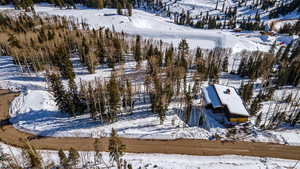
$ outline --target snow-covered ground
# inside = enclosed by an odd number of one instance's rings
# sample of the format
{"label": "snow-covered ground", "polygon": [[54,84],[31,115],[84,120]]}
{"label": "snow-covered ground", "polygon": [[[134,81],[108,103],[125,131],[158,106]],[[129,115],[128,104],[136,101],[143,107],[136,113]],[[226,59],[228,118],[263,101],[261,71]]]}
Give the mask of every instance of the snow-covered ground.
{"label": "snow-covered ground", "polygon": [[[286,168],[300,169],[300,164],[297,164],[297,161],[293,160],[289,160],[273,158],[266,158],[243,156],[232,155],[216,156],[196,156],[186,155],[164,154],[144,154],[126,153],[123,158],[132,165],[134,169],[139,169],[137,168],[146,169],[200,169],[246,169],[288,169]],[[59,159],[56,151],[39,151],[43,159],[45,164],[52,162],[57,165],[59,164]],[[0,147],[2,147],[5,153],[14,155],[15,159],[18,159],[19,164],[23,162],[22,154],[20,149],[16,148],[0,143]],[[87,163],[89,161],[93,162],[94,156],[94,152],[79,152],[81,158],[81,162]],[[110,166],[109,159],[109,154],[106,152],[101,152],[104,161]]]}
{"label": "snow-covered ground", "polygon": [[[47,91],[47,86],[43,75],[21,73],[19,67],[13,64],[11,57],[5,56],[0,56],[0,84],[1,88],[8,88],[18,90],[23,89],[22,94],[13,101],[10,113],[13,118],[11,120],[16,128],[21,130],[40,135],[55,136],[82,137],[92,137],[107,136],[111,133],[111,128],[115,128],[121,137],[146,138],[166,139],[185,138],[208,139],[216,133],[221,136],[225,136],[227,131],[224,127],[215,120],[213,115],[207,112],[206,116],[208,123],[208,128],[205,129],[197,126],[199,116],[197,111],[193,111],[189,127],[183,127],[183,122],[179,115],[173,110],[174,104],[171,104],[169,112],[163,125],[160,124],[158,117],[149,112],[149,105],[145,104],[136,107],[133,114],[120,117],[119,123],[107,124],[101,124],[90,119],[89,115],[85,115],[74,118],[70,118],[65,114],[58,111],[52,96]],[[278,131],[254,131],[251,135],[241,136],[241,140],[255,141],[272,142],[295,145],[299,145],[300,141],[300,129],[294,128],[292,129],[282,129]],[[76,81],[85,80],[93,80],[95,77],[102,78],[110,77],[111,69],[103,67],[98,67],[95,74],[88,74],[86,68],[82,67],[76,58],[73,58],[74,70],[77,74]],[[232,86],[239,87],[242,79],[237,76],[231,76],[225,74],[221,76],[220,83]],[[134,71],[135,63],[130,62],[125,64],[125,72],[129,73]]]}
{"label": "snow-covered ground", "polygon": [[[64,113],[58,111],[52,96],[47,91],[39,90],[29,90],[25,93],[23,93],[12,102],[11,111],[11,121],[17,129],[23,130],[32,133],[45,136],[53,136],[84,137],[90,137],[109,136],[112,127],[116,130],[121,137],[146,138],[167,139],[184,138],[188,138],[207,139],[214,133],[198,127],[182,127],[183,122],[174,111],[170,112],[167,116],[163,125],[161,125],[158,116],[153,115],[149,110],[147,104],[136,108],[132,115],[121,116],[117,123],[107,124],[102,124],[91,119],[89,115],[84,115],[73,118],[71,118]],[[214,130],[222,130],[221,125],[219,127],[215,126]],[[175,120],[174,126],[171,122]]]}
{"label": "snow-covered ground", "polygon": [[[174,111],[169,111],[166,117],[164,124],[160,124],[158,117],[152,114],[149,110],[147,105],[136,107],[134,112],[130,115],[121,116],[117,123],[107,124],[101,124],[100,122],[92,120],[88,115],[84,115],[70,118],[69,116],[64,113],[58,111],[52,96],[47,91],[41,90],[29,90],[25,93],[23,93],[12,102],[11,111],[11,121],[17,129],[31,133],[46,136],[69,137],[102,137],[109,136],[112,128],[117,129],[118,134],[123,137],[140,138],[144,139],[148,138],[155,139],[171,139],[182,138],[205,139],[209,139],[216,133],[221,136],[225,137],[227,129],[225,128],[215,120],[214,116],[207,112],[206,117],[209,128],[205,129],[197,126],[199,115],[198,116],[199,111],[193,111],[191,118],[191,122],[189,127],[183,127],[183,122],[179,115]],[[248,134],[242,133],[237,136],[239,140],[265,142],[272,142],[293,145],[300,145],[300,128],[281,128],[277,130],[261,131],[253,129],[252,133]]]}
{"label": "snow-covered ground", "polygon": [[[216,133],[222,136],[226,135],[226,129],[220,124],[207,112],[206,116],[209,123],[209,129],[201,128],[192,124],[188,127],[183,127],[183,122],[174,110],[169,112],[163,125],[159,123],[158,117],[148,112],[148,105],[142,105],[137,107],[132,115],[121,116],[117,123],[107,125],[91,120],[89,116],[85,115],[74,118],[70,118],[66,114],[59,112],[53,100],[53,98],[47,91],[47,85],[43,73],[35,74],[21,73],[21,69],[12,62],[11,57],[7,56],[0,56],[0,87],[24,91],[13,103],[11,109],[12,122],[16,128],[36,134],[49,136],[90,137],[106,136],[110,134],[111,128],[115,128],[118,132],[120,136],[126,137],[143,138],[161,138],[165,139],[186,138],[207,139]],[[39,4],[35,8],[38,13],[66,16],[85,20],[93,27],[97,28],[103,26],[113,28],[117,31],[123,31],[130,34],[139,34],[145,37],[159,39],[176,44],[183,38],[187,39],[191,47],[211,48],[215,47],[232,48],[233,52],[238,52],[245,49],[250,50],[268,50],[269,46],[275,40],[281,39],[288,44],[292,37],[284,36],[271,37],[267,36],[260,36],[258,32],[249,32],[235,33],[225,30],[205,30],[195,29],[185,26],[176,25],[169,19],[165,18],[140,10],[133,10],[133,16],[129,17],[116,15],[116,9],[103,9],[101,10],[85,8],[81,6],[77,9],[65,9],[61,10],[47,4]],[[283,143],[295,145],[300,144],[300,128],[293,129],[283,129],[279,131],[256,131],[249,136],[240,139],[252,141],[261,141]],[[73,61],[75,69],[77,83],[82,79],[87,81],[97,77],[105,79],[110,76],[111,69],[103,67],[98,67],[95,74],[88,74],[86,68],[82,67],[74,57]],[[241,82],[240,78],[231,77],[220,79],[220,83],[238,87]],[[135,66],[135,62],[130,62],[125,64],[125,72],[132,72]],[[10,6],[1,6],[0,11],[15,12]],[[194,110],[191,122],[197,122],[198,116]],[[237,58],[231,57],[229,62]]]}

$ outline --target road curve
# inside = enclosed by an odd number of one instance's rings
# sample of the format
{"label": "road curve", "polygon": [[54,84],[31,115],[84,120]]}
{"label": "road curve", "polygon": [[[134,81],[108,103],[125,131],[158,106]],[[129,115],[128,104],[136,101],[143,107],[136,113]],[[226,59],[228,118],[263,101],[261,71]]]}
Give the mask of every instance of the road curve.
{"label": "road curve", "polygon": [[[177,154],[199,155],[210,156],[230,154],[241,155],[265,157],[281,158],[286,159],[300,160],[300,146],[292,146],[268,143],[246,142],[215,141],[187,139],[165,140],[137,139],[125,138],[121,138],[127,148],[126,152],[137,153],[154,153]],[[31,144],[40,150],[56,150],[60,149],[67,150],[72,147],[81,151],[90,151],[94,150],[93,144],[95,140],[92,138],[74,138],[66,137],[62,138],[48,137],[43,137],[37,136],[17,130],[9,123],[8,117],[9,103],[19,94],[10,92],[7,90],[0,90],[0,141],[16,147],[23,147],[22,139],[29,139]],[[101,138],[101,149],[107,152],[108,138]]]}

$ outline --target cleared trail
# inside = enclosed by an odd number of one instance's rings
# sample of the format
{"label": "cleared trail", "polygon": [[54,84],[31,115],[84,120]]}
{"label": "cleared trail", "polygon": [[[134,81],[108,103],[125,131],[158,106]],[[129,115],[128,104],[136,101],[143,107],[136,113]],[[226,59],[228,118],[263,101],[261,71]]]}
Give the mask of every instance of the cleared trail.
{"label": "cleared trail", "polygon": [[[126,144],[127,152],[136,153],[154,153],[177,154],[199,155],[210,156],[230,154],[241,155],[265,157],[281,158],[286,159],[300,160],[300,146],[292,146],[276,144],[264,143],[242,142],[218,141],[184,139],[170,140],[157,140],[139,139],[121,138],[124,144]],[[30,143],[38,149],[49,150],[58,150],[60,149],[67,150],[72,147],[81,151],[90,151],[94,150],[93,142],[96,140],[92,138],[77,138],[65,137],[61,138],[47,137],[42,137],[19,131],[12,126],[8,119],[9,104],[19,93],[12,93],[7,90],[0,90],[0,141],[13,146],[19,147],[23,147],[22,139],[26,139],[30,140]],[[101,138],[101,149],[107,152],[108,138]]]}

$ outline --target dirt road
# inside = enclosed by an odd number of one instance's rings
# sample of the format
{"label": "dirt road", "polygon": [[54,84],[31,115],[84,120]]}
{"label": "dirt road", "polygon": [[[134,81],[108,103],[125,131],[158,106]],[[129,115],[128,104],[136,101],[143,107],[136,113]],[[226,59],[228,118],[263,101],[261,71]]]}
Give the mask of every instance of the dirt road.
{"label": "dirt road", "polygon": [[[166,140],[151,140],[122,138],[123,143],[126,144],[127,152],[138,153],[154,153],[177,154],[202,155],[208,156],[230,154],[254,156],[279,158],[300,160],[300,146],[291,146],[275,144],[265,143],[239,142],[225,142],[219,141],[197,140],[188,139]],[[94,138],[65,138],[43,137],[36,136],[16,130],[8,121],[8,113],[10,101],[19,94],[15,93],[11,93],[7,90],[0,90],[0,119],[2,126],[0,129],[0,140],[5,143],[13,146],[20,147],[23,145],[20,139],[30,139],[31,144],[35,146],[38,149],[42,149],[57,150],[61,148],[67,150],[72,147],[78,150],[85,151],[89,151],[95,149],[93,148]],[[101,138],[101,145],[103,150],[107,150],[108,138]]]}

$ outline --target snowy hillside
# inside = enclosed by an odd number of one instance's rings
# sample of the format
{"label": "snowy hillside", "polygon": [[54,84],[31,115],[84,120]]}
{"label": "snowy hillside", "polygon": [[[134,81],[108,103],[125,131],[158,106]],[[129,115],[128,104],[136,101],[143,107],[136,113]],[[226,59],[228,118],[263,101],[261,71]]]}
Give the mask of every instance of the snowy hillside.
{"label": "snowy hillside", "polygon": [[[35,6],[36,12],[52,15],[57,15],[71,17],[79,20],[83,19],[94,28],[105,27],[112,28],[119,32],[123,31],[133,35],[141,35],[141,36],[165,41],[166,42],[173,43],[176,47],[181,39],[187,39],[190,47],[194,48],[198,47],[211,49],[215,47],[228,48],[232,48],[233,52],[239,52],[246,49],[249,50],[255,50],[268,51],[270,46],[276,38],[269,39],[265,40],[258,32],[254,32],[246,36],[243,33],[237,34],[227,30],[202,30],[174,24],[172,20],[149,13],[142,10],[133,10],[133,16],[131,17],[117,15],[115,9],[102,9],[104,10],[91,9],[81,6],[76,9],[68,9],[60,10],[59,8],[55,8],[46,4],[41,4]],[[10,9],[12,7],[2,6],[0,10],[5,10]]]}

